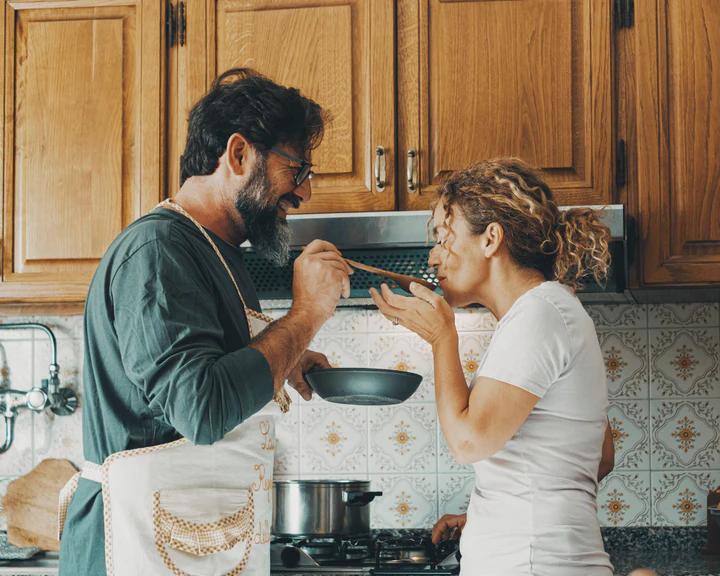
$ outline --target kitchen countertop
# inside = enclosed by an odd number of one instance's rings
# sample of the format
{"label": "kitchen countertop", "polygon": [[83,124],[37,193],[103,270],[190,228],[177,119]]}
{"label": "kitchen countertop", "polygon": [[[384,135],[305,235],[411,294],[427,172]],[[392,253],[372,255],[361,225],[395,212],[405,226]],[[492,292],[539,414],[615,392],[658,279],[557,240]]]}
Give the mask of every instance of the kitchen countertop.
{"label": "kitchen countertop", "polygon": [[676,551],[670,550],[658,551],[619,550],[611,554],[611,560],[615,568],[615,576],[627,576],[628,573],[637,568],[649,568],[655,571],[661,576],[720,576],[720,555],[704,555],[696,551]]}
{"label": "kitchen countertop", "polygon": [[706,527],[675,528],[669,527],[653,527],[649,528],[602,528],[604,543],[615,569],[616,576],[625,576],[635,568],[648,568],[654,570],[661,576],[720,576],[720,555],[704,555],[700,551],[706,542]]}

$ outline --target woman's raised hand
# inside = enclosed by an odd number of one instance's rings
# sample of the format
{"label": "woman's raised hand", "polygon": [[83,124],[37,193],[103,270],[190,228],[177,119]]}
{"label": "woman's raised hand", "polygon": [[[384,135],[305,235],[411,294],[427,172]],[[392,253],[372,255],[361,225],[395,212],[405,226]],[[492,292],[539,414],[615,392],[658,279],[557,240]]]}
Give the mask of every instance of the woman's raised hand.
{"label": "woman's raised hand", "polygon": [[446,337],[457,338],[454,313],[452,309],[442,296],[416,283],[411,283],[410,290],[415,297],[406,297],[393,293],[387,285],[383,284],[381,288],[382,292],[378,292],[374,287],[369,290],[375,303],[386,318],[392,321],[402,325],[418,335],[433,346]]}

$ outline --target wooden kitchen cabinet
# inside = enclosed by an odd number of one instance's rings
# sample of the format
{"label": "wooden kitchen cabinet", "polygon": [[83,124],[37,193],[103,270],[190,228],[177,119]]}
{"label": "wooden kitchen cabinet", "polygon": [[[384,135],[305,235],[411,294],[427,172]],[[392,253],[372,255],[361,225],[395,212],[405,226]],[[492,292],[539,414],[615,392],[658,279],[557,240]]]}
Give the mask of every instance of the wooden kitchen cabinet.
{"label": "wooden kitchen cabinet", "polygon": [[[250,66],[287,85],[295,86],[327,108],[335,117],[313,159],[317,166],[312,199],[303,212],[342,212],[426,209],[444,175],[478,160],[503,155],[517,155],[544,169],[561,205],[625,203],[639,227],[634,273],[634,287],[706,286],[720,282],[720,97],[720,30],[720,2],[713,0],[636,0],[629,28],[617,30],[619,9],[633,6],[624,0],[183,0],[5,0],[1,22],[3,39],[2,192],[3,197],[0,302],[83,302],[96,265],[119,231],[179,187],[179,159],[185,144],[188,112],[219,74],[231,67]],[[385,147],[385,186],[378,187],[375,174],[376,148]],[[615,149],[620,138],[627,144],[627,161]],[[408,150],[415,154],[408,171]]]}
{"label": "wooden kitchen cabinet", "polygon": [[2,223],[2,275],[0,301],[31,302],[83,302],[94,270],[109,245],[125,226],[155,205],[163,195],[164,67],[163,9],[157,0],[122,3],[108,0],[42,1],[5,2],[2,20],[4,91],[2,95],[2,193],[4,204]]}
{"label": "wooden kitchen cabinet", "polygon": [[713,0],[635,0],[635,24],[627,36],[628,71],[629,129],[636,132],[635,168],[636,206],[634,210],[640,230],[641,281],[644,286],[705,286],[720,283],[720,97],[720,27],[720,2]]}
{"label": "wooden kitchen cabinet", "polygon": [[[253,67],[281,84],[296,87],[330,111],[333,117],[321,145],[313,154],[315,177],[312,182],[313,199],[300,212],[346,212],[395,209],[395,57],[394,34],[395,7],[393,0],[187,0],[183,7],[187,24],[186,44],[177,50],[177,65],[171,60],[171,76],[177,73],[178,83],[177,101],[171,101],[170,174],[179,175],[179,157],[183,151],[187,130],[186,120],[189,109],[206,91],[216,76],[233,67]],[[379,188],[375,179],[376,149],[384,146],[385,184]],[[178,189],[178,183],[174,177],[169,183],[170,195]]]}
{"label": "wooden kitchen cabinet", "polygon": [[[610,203],[613,198],[613,130],[611,66],[612,24],[612,2],[605,0],[398,0],[398,157],[404,156],[398,168],[398,192],[400,209],[427,209],[438,183],[450,171],[461,169],[474,162],[498,156],[518,156],[543,169],[559,203],[569,205]],[[406,162],[410,150],[416,151],[415,165]]]}

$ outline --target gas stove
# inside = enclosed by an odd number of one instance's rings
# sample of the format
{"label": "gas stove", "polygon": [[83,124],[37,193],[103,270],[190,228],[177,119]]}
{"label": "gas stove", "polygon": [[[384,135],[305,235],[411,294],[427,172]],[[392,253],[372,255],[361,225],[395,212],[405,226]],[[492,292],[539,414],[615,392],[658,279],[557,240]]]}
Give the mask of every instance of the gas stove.
{"label": "gas stove", "polygon": [[353,538],[320,538],[304,539],[275,537],[271,543],[271,573],[276,574],[367,574],[375,576],[424,575],[451,576],[459,574],[459,554],[457,541],[448,541],[435,545],[428,536],[399,537],[391,533],[381,532],[372,536]]}

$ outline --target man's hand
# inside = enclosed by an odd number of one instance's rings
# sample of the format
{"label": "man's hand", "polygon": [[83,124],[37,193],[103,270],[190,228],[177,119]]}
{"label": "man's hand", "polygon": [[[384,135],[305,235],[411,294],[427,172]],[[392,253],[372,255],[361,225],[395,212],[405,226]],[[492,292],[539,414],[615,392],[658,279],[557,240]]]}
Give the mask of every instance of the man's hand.
{"label": "man's hand", "polygon": [[447,514],[440,518],[433,528],[432,533],[432,542],[436,544],[444,540],[455,540],[459,539],[467,519],[467,514],[454,515],[452,514]]}
{"label": "man's hand", "polygon": [[290,314],[302,313],[313,319],[314,324],[319,322],[317,329],[332,316],[341,296],[349,297],[350,293],[349,275],[353,273],[352,267],[346,264],[337,248],[330,243],[320,240],[314,240],[303,251],[294,264],[293,287],[293,303]]}
{"label": "man's hand", "polygon": [[298,391],[303,399],[307,401],[311,400],[313,392],[305,380],[304,374],[312,370],[332,368],[324,354],[308,350],[303,354],[298,363],[288,376],[287,381],[294,389]]}

